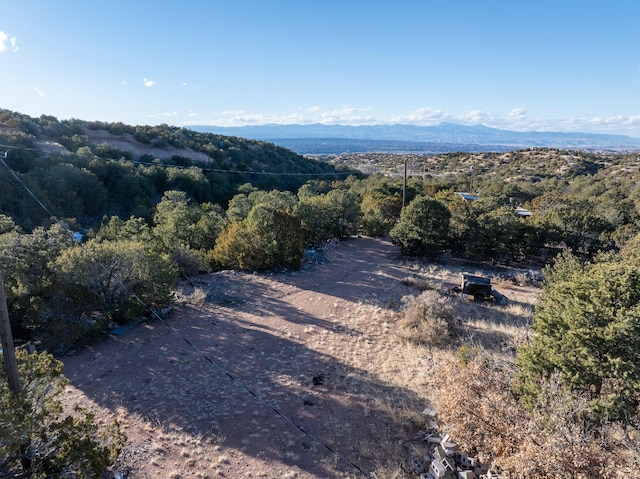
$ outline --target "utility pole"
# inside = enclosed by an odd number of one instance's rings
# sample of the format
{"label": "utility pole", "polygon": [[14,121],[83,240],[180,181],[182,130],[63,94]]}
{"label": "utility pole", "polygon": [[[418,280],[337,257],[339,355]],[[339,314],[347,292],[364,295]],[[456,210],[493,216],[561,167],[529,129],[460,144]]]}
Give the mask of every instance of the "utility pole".
{"label": "utility pole", "polygon": [[404,166],[403,187],[403,198],[402,207],[404,208],[406,205],[406,199],[407,179],[407,161],[405,157],[404,162]]}
{"label": "utility pole", "polygon": [[16,356],[7,305],[5,292],[1,272],[0,275],[0,336],[2,347],[4,368],[7,375],[9,388],[12,393],[17,395],[21,390],[21,386],[18,374]]}
{"label": "utility pole", "polygon": [[[18,373],[16,356],[6,299],[2,275],[0,272],[0,337],[2,348],[3,365],[7,376],[9,389],[15,397],[18,395],[22,389]],[[29,448],[32,441],[29,440],[20,446],[21,455],[20,459],[23,470],[28,471],[31,469],[32,459],[29,454]],[[8,150],[4,152],[4,158],[1,162],[6,166],[4,160],[8,155]]]}
{"label": "utility pole", "polygon": [[[21,386],[18,374],[16,357],[8,310],[6,302],[6,297],[1,272],[0,275],[0,337],[2,348],[2,352],[4,368],[7,375],[9,388],[12,393],[16,395],[21,391]],[[9,150],[4,152],[3,159],[7,158]]]}

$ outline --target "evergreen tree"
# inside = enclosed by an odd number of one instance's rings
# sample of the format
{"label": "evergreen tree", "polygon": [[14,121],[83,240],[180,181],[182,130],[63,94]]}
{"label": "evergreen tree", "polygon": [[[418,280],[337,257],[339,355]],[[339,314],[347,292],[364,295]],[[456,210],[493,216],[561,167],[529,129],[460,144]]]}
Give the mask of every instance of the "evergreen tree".
{"label": "evergreen tree", "polygon": [[68,381],[62,374],[62,363],[46,353],[31,355],[19,350],[16,354],[22,389],[17,394],[9,390],[7,378],[4,369],[0,369],[0,478],[27,478],[37,479],[70,477],[82,479],[94,478],[99,479],[115,461],[124,445],[125,439],[116,422],[104,430],[100,430],[93,414],[77,407],[72,414],[65,413],[60,398]]}
{"label": "evergreen tree", "polygon": [[422,196],[415,199],[402,211],[399,223],[391,230],[390,235],[394,244],[399,245],[403,254],[424,255],[437,253],[446,243],[448,235],[451,212],[441,202],[428,197]]}
{"label": "evergreen tree", "polygon": [[640,268],[616,261],[603,261],[593,264],[582,265],[570,254],[557,259],[555,266],[546,268],[544,289],[536,307],[535,318],[532,328],[535,334],[531,345],[519,348],[517,363],[520,369],[519,390],[528,406],[532,407],[544,400],[541,394],[543,384],[554,374],[576,395],[588,398],[593,420],[627,421],[636,416],[640,398],[640,363],[638,355],[640,348]]}

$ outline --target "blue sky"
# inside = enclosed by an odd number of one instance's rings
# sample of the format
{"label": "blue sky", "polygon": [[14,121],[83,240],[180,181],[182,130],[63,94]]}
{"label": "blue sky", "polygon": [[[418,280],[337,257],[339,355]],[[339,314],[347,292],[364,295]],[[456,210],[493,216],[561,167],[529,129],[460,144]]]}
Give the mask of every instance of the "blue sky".
{"label": "blue sky", "polygon": [[268,123],[299,123],[358,124],[405,123],[431,125],[444,121],[517,130],[606,132],[640,136],[640,1],[553,0],[320,0],[110,0],[101,2],[61,0],[0,0],[0,107],[28,114],[150,125],[162,123],[179,126],[195,124],[227,126]]}

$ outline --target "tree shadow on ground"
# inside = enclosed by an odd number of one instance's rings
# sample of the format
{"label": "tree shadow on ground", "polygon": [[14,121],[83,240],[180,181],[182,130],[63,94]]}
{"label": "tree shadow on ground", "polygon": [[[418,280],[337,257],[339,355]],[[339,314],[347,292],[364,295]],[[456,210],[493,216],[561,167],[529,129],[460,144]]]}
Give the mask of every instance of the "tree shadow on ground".
{"label": "tree shadow on ground", "polygon": [[[325,255],[325,264],[308,266],[313,274],[315,270],[327,268],[333,272],[329,275],[321,275],[298,273],[280,275],[278,279],[284,283],[293,284],[302,289],[310,291],[319,291],[337,298],[356,303],[371,304],[377,306],[397,306],[398,293],[390,288],[391,283],[395,288],[407,274],[407,268],[400,257],[398,248],[385,240],[362,237],[343,240],[338,247],[328,246],[329,250]],[[411,287],[403,285],[405,294],[411,293]]]}
{"label": "tree shadow on ground", "polygon": [[[249,457],[268,465],[270,477],[277,477],[294,467],[304,472],[303,477],[334,477],[347,473],[362,477],[361,471],[370,472],[389,452],[384,445],[406,442],[411,437],[406,428],[415,426],[400,423],[392,405],[413,407],[417,415],[426,405],[425,399],[412,390],[381,380],[376,370],[376,356],[358,348],[367,332],[289,304],[283,297],[296,291],[271,290],[268,284],[251,284],[250,290],[240,293],[232,289],[225,290],[234,301],[218,303],[210,302],[197,308],[187,305],[179,305],[166,321],[148,321],[120,336],[111,338],[64,359],[65,371],[73,386],[98,405],[115,412],[120,411],[142,418],[150,444],[165,431],[181,431],[193,438],[208,438],[233,452],[223,467],[242,467],[234,462]],[[320,301],[340,300],[352,308],[383,285],[366,277],[374,274],[395,282],[395,277],[387,272],[380,274],[373,264],[364,261],[348,267],[360,271],[316,287]],[[159,449],[150,446],[136,450],[139,462],[162,464]],[[293,283],[277,282],[306,292],[317,278],[311,273]],[[361,363],[371,367],[357,367],[342,359],[351,354],[364,355]],[[185,454],[179,468],[187,467],[189,453]],[[329,336],[332,346],[328,350],[323,343]],[[330,451],[338,451],[345,461]]]}

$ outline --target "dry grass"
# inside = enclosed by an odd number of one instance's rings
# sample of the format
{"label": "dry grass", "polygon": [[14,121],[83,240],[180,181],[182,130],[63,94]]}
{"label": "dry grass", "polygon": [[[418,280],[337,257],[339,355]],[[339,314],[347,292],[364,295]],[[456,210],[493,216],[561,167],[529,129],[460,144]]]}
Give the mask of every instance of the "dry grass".
{"label": "dry grass", "polygon": [[[399,312],[384,308],[361,307],[360,315],[368,321],[376,321],[385,340],[368,343],[362,339],[356,342],[352,358],[359,358],[354,364],[370,370],[368,352],[376,358],[375,374],[383,380],[393,382],[402,393],[392,397],[381,395],[374,388],[358,391],[372,410],[381,411],[406,430],[408,439],[425,425],[422,411],[438,393],[433,386],[431,376],[441,363],[453,357],[461,349],[468,354],[488,353],[512,358],[516,347],[528,333],[532,318],[537,292],[524,275],[515,281],[493,278],[496,289],[507,295],[510,301],[505,307],[488,302],[481,304],[447,295],[445,284],[457,284],[459,271],[441,266],[421,266],[413,266],[415,273],[403,279],[402,283],[416,288],[419,294],[406,300],[404,310]],[[406,479],[416,475],[410,466],[412,457],[422,460],[424,456],[423,444],[409,440],[401,443],[394,437],[378,437],[376,443],[363,441],[357,447],[362,453],[376,459],[377,466],[374,475],[375,479]],[[425,317],[442,318],[436,321],[424,321]],[[481,276],[483,271],[474,271]],[[395,335],[396,341],[389,339]]]}
{"label": "dry grass", "polygon": [[[450,360],[455,356],[458,361],[466,362],[478,354],[489,354],[512,362],[517,347],[528,336],[538,292],[535,282],[530,281],[528,275],[516,276],[515,280],[505,280],[497,277],[492,279],[495,288],[509,298],[509,302],[505,307],[490,302],[478,303],[447,294],[444,284],[457,284],[458,272],[441,267],[421,267],[418,278],[405,282],[419,289],[420,284],[439,285],[407,300],[403,318],[397,322],[398,336],[404,340],[403,358],[406,364],[415,364],[420,366],[406,369],[402,374],[404,384],[413,381],[422,386],[425,403],[434,402],[438,396],[448,393],[438,389],[431,379],[442,363]],[[424,446],[418,443],[403,449],[405,461],[400,465],[392,460],[382,461],[375,475],[376,479],[404,479],[416,476],[415,470],[411,472],[410,456],[421,460],[424,456]],[[430,334],[438,333],[438,325],[442,328],[442,324],[431,322],[426,332],[416,325],[416,317],[435,316],[443,306],[453,318],[457,334],[450,336],[448,341],[437,348],[430,347]],[[414,422],[424,427],[424,417],[417,413],[417,404],[407,406],[400,401],[381,401],[379,407],[385,408],[395,420],[408,424]],[[475,274],[483,275],[483,271],[475,271]],[[416,313],[416,304],[420,304]],[[393,447],[392,443],[384,447]],[[445,328],[443,335],[448,334]]]}
{"label": "dry grass", "polygon": [[444,346],[452,342],[459,333],[459,326],[448,298],[435,291],[425,291],[418,296],[406,298],[406,306],[403,317],[398,324],[398,335],[406,341],[433,346]]}
{"label": "dry grass", "polygon": [[[223,354],[217,343],[227,347],[226,355],[242,348],[233,367],[261,395],[281,411],[299,402],[299,409],[291,408],[294,417],[356,463],[370,465],[376,479],[403,479],[415,476],[410,467],[412,457],[420,457],[421,436],[416,433],[425,427],[423,413],[435,393],[431,376],[445,358],[456,354],[460,346],[484,347],[506,355],[528,325],[532,314],[531,293],[509,281],[497,287],[513,300],[507,307],[475,303],[443,294],[446,285],[457,284],[458,271],[441,266],[419,265],[404,266],[394,263],[391,268],[375,267],[364,277],[349,276],[351,291],[335,290],[336,273],[327,274],[327,291],[316,276],[310,287],[297,286],[295,275],[284,279],[246,274],[220,274],[210,281],[184,287],[178,294],[179,311],[191,314],[177,322],[190,335],[202,334],[202,347],[214,355]],[[216,388],[212,372],[199,361],[174,349],[177,341],[164,330],[145,323],[142,338],[132,343],[137,359],[150,363],[149,373],[160,376],[162,361],[170,361],[171,381],[165,372],[163,380],[125,386],[139,395],[134,404],[114,411],[122,420],[136,416],[128,432],[142,433],[146,441],[144,455],[136,465],[153,475],[184,477],[245,477],[242,468],[250,462],[257,477],[287,477],[305,479],[316,477],[303,467],[293,468],[289,465],[315,464],[342,477],[358,477],[335,456],[319,454],[312,460],[293,433],[287,434],[287,426],[277,423],[278,430],[265,428],[265,410],[246,396],[235,398],[235,388],[186,391],[196,386],[180,381],[187,377],[208,378]],[[412,328],[403,317],[407,310],[400,298],[408,292],[405,284],[414,288],[424,311],[437,318],[443,309],[456,327],[457,334],[435,348],[410,339]],[[150,352],[142,347],[151,334],[167,338],[167,344]],[[144,399],[140,388],[159,400],[151,410],[136,409]],[[309,374],[328,373],[324,386],[312,387]],[[202,393],[216,398],[209,401],[194,401]],[[230,345],[240,345],[246,340],[256,351],[244,347],[233,349]],[[372,287],[381,278],[385,281],[378,290]],[[307,397],[314,405],[301,407]],[[321,448],[312,445],[311,451],[322,453]],[[368,253],[361,264],[371,259]],[[227,397],[234,398],[231,407]]]}
{"label": "dry grass", "polygon": [[438,290],[442,288],[442,283],[428,278],[418,277],[412,276],[408,276],[402,280],[401,279],[401,283],[415,288],[419,291]]}
{"label": "dry grass", "polygon": [[184,298],[187,304],[196,307],[201,307],[206,303],[208,295],[206,291],[201,288],[194,288],[192,293]]}
{"label": "dry grass", "polygon": [[416,430],[423,426],[424,420],[421,412],[425,406],[425,398],[389,398],[391,397],[383,398],[375,397],[372,401],[376,409],[384,413],[389,417],[399,426],[411,430]]}

